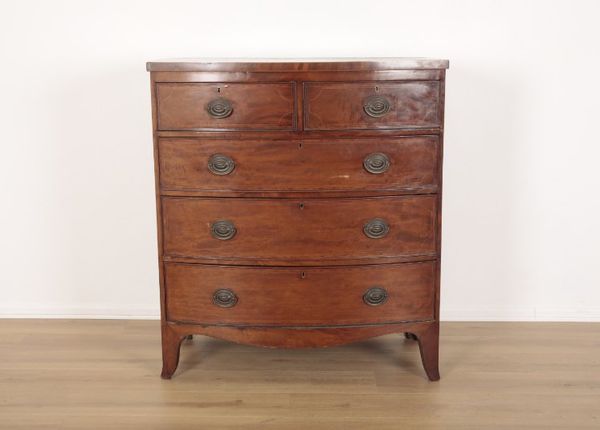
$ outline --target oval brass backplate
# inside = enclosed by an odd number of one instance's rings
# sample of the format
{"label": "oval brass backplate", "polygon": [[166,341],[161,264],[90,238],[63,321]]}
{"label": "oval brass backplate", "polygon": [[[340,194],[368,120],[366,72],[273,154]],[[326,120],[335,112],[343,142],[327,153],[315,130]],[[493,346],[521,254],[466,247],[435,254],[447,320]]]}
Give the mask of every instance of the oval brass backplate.
{"label": "oval brass backplate", "polygon": [[384,288],[380,287],[372,287],[367,290],[363,296],[364,303],[370,306],[378,306],[383,304],[387,301],[388,297],[388,293]]}

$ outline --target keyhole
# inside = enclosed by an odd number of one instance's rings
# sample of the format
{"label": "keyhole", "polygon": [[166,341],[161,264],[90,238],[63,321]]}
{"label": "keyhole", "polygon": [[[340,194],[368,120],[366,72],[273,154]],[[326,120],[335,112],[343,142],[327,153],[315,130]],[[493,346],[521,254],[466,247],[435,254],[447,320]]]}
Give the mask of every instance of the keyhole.
{"label": "keyhole", "polygon": [[221,92],[221,88],[219,86],[217,89],[218,94],[219,93]]}
{"label": "keyhole", "polygon": [[376,93],[378,90],[379,92],[379,88],[377,85],[375,88]]}
{"label": "keyhole", "polygon": [[302,143],[299,143],[298,146],[299,149],[303,148],[302,147]]}
{"label": "keyhole", "polygon": [[304,205],[305,207],[304,203],[299,203],[299,207],[301,210],[304,209]]}
{"label": "keyhole", "polygon": [[305,279],[306,275],[305,272],[301,272],[301,279]]}

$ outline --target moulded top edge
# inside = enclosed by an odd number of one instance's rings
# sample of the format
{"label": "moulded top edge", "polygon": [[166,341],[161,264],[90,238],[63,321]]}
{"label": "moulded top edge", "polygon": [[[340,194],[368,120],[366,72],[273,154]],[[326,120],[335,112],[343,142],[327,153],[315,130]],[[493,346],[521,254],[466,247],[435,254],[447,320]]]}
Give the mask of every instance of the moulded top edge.
{"label": "moulded top edge", "polygon": [[148,62],[146,67],[148,71],[155,72],[163,71],[168,72],[225,72],[229,71],[248,72],[323,71],[359,71],[382,70],[415,70],[448,69],[449,61],[445,59],[394,57],[386,57],[384,58],[312,58],[306,59],[294,58],[202,58],[168,59]]}

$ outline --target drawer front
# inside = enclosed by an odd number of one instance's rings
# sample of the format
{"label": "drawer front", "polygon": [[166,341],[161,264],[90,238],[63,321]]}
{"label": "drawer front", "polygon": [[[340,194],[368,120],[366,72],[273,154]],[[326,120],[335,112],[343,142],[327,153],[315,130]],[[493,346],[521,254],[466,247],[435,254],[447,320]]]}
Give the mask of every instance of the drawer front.
{"label": "drawer front", "polygon": [[435,289],[435,262],[340,268],[263,268],[192,265],[165,263],[167,314],[167,320],[208,324],[275,325],[296,326],[327,325],[341,325],[426,320],[433,319]]}
{"label": "drawer front", "polygon": [[294,142],[286,141],[231,141],[167,138],[159,140],[161,187],[166,190],[292,191],[365,191],[415,189],[436,190],[438,173],[438,137],[409,137],[405,138],[372,140],[368,139]]}
{"label": "drawer front", "polygon": [[304,89],[305,130],[373,129],[420,128],[439,127],[441,121],[440,106],[440,85],[438,81],[419,81],[415,82],[380,82],[358,83],[306,83]]}
{"label": "drawer front", "polygon": [[246,199],[180,198],[162,197],[163,219],[163,251],[166,256],[178,257],[264,260],[268,261],[285,260],[315,260],[319,261],[425,255],[433,255],[435,251],[435,234],[437,195],[401,197],[320,199]]}
{"label": "drawer front", "polygon": [[274,83],[254,84],[234,83],[223,84],[215,83],[157,83],[156,88],[158,125],[158,130],[291,130],[295,128],[295,83]]}

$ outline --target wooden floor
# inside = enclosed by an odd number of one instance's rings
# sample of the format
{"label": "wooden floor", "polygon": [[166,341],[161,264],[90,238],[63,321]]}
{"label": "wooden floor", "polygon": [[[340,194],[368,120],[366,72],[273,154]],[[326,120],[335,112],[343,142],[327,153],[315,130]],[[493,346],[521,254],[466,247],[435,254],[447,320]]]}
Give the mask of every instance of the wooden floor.
{"label": "wooden floor", "polygon": [[443,323],[441,337],[441,382],[428,382],[422,369],[416,344],[395,334],[344,347],[310,350],[272,350],[242,346],[200,336],[183,344],[180,367],[171,381],[160,380],[160,354],[159,323],[154,321],[0,320],[0,429],[209,429],[313,430],[324,429],[478,429],[600,429],[600,324],[550,323]]}

